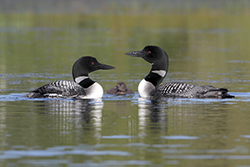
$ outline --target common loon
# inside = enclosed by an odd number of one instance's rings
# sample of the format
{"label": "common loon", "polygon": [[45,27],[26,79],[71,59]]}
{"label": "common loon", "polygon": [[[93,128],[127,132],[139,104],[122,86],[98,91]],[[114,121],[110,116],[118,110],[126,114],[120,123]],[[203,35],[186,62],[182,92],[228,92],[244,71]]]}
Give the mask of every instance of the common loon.
{"label": "common loon", "polygon": [[99,63],[96,59],[96,58],[89,56],[85,56],[80,58],[74,63],[74,64],[72,68],[72,73],[74,81],[67,81],[65,80],[57,81],[47,84],[32,91],[28,94],[27,93],[26,97],[33,98],[77,98],[84,99],[101,98],[103,95],[103,89],[101,85],[94,81],[89,78],[89,73],[101,69],[106,70],[110,69],[114,69],[115,67]]}
{"label": "common loon", "polygon": [[166,83],[159,85],[165,77],[167,75],[168,67],[169,62],[167,53],[161,48],[157,46],[146,46],[143,50],[139,51],[135,51],[126,53],[124,54],[136,57],[140,57],[147,61],[147,62],[151,63],[152,67],[148,75],[140,82],[138,87],[138,91],[141,97],[146,98],[163,96],[166,97],[172,97],[193,98],[233,98],[235,97],[227,93],[229,89],[225,88],[216,88],[210,85],[200,86],[179,82]]}
{"label": "common loon", "polygon": [[116,86],[107,91],[107,94],[112,94],[123,95],[130,94],[134,94],[134,92],[129,88],[127,88],[126,84],[123,82],[118,82]]}

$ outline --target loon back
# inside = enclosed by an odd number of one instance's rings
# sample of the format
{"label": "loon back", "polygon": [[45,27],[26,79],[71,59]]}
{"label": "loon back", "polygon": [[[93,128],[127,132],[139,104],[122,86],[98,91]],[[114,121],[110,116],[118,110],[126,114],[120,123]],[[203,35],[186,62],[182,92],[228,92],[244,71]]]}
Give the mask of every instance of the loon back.
{"label": "loon back", "polygon": [[72,81],[67,81],[63,80],[61,81],[56,81],[45,85],[34,90],[28,94],[27,93],[26,97],[33,98],[70,98],[78,96],[86,96],[86,93],[82,86]]}
{"label": "loon back", "polygon": [[174,83],[170,83],[162,84],[156,87],[150,94],[152,96],[156,96],[173,97],[192,98],[220,98],[218,99],[227,98],[231,98],[235,97],[229,94],[228,93],[228,89],[224,88],[217,88],[210,85],[199,86],[191,84],[184,83],[178,82],[172,82]]}

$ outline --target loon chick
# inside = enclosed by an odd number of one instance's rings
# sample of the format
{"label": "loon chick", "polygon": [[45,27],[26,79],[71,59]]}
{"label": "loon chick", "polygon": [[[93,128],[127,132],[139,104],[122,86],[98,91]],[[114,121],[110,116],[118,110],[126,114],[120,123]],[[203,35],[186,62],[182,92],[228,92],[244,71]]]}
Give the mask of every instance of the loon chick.
{"label": "loon chick", "polygon": [[130,94],[134,94],[134,92],[129,88],[127,88],[126,84],[123,82],[118,82],[116,86],[107,91],[107,94],[112,94],[123,95]]}
{"label": "loon chick", "polygon": [[235,97],[227,93],[229,89],[225,88],[216,88],[210,85],[200,86],[179,82],[168,83],[159,85],[166,76],[168,70],[168,66],[169,62],[167,53],[161,48],[157,46],[146,46],[143,50],[139,51],[135,51],[126,53],[124,54],[136,57],[140,57],[153,65],[149,73],[140,83],[138,87],[138,91],[141,97],[146,98],[163,96],[166,97],[172,97],[193,98],[233,98]]}
{"label": "loon chick", "polygon": [[101,98],[102,98],[103,94],[103,89],[101,85],[94,81],[89,78],[89,73],[101,69],[106,70],[110,69],[114,69],[115,67],[99,63],[96,59],[96,58],[89,56],[85,56],[80,58],[74,63],[74,64],[72,68],[72,73],[74,81],[67,81],[65,80],[57,81],[47,84],[32,91],[28,94],[27,93],[26,97],[33,98],[76,98],[84,99]]}

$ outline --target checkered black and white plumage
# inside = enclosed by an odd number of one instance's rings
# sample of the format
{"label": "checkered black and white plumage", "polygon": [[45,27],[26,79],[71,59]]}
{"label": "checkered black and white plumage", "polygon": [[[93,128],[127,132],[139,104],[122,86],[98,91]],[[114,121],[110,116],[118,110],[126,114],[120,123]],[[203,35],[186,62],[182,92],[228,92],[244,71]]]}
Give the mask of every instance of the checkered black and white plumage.
{"label": "checkered black and white plumage", "polygon": [[53,98],[58,97],[56,98],[65,97],[71,98],[70,97],[82,96],[86,96],[86,92],[85,92],[84,88],[77,83],[73,81],[59,80],[45,85],[34,90],[29,94],[28,93],[27,97],[37,98],[41,98],[48,97]]}
{"label": "checkered black and white plumage", "polygon": [[197,85],[190,84],[178,82],[174,82],[172,83],[168,83],[157,86],[155,90],[151,92],[152,97],[153,96],[157,96],[155,95],[160,94],[165,97],[174,97],[193,98],[228,98],[232,97],[231,95],[227,94],[228,90],[229,89],[223,88],[216,88],[210,85],[199,86]]}

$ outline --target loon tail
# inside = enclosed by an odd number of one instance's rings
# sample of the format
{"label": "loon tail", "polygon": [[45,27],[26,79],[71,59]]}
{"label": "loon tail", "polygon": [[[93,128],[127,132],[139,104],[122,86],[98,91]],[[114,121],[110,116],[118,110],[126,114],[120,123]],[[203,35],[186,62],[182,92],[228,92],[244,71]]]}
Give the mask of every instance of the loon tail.
{"label": "loon tail", "polygon": [[201,94],[201,96],[200,94],[201,98],[217,98],[221,99],[228,98],[234,98],[235,96],[228,94],[228,89],[226,88],[214,88],[214,87],[211,89],[209,89]]}
{"label": "loon tail", "polygon": [[25,95],[24,97],[33,98],[43,98],[44,97],[40,92],[36,92],[34,91],[32,92],[31,92]]}

